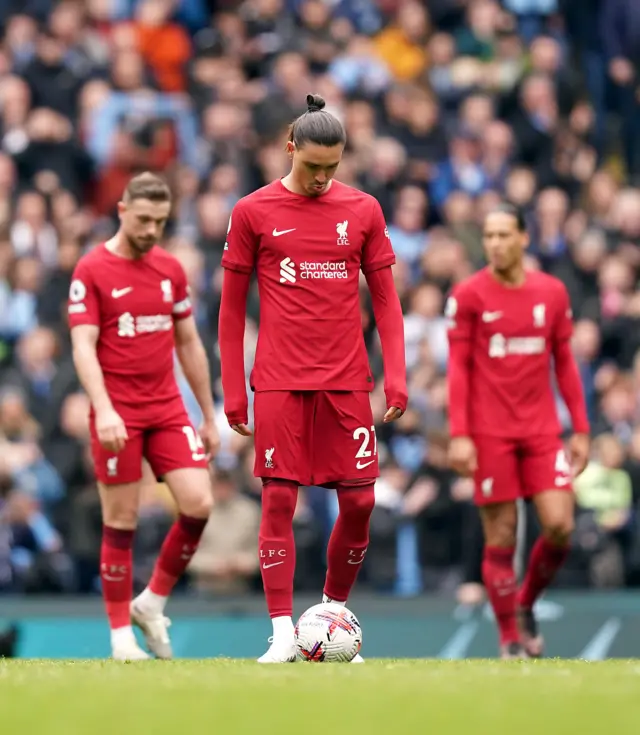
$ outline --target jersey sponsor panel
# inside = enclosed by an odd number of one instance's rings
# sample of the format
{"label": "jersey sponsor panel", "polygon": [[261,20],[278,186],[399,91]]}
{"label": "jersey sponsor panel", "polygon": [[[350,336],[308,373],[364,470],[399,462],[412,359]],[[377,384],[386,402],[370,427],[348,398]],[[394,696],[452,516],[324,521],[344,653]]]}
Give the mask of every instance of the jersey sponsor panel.
{"label": "jersey sponsor panel", "polygon": [[560,431],[552,379],[554,349],[559,342],[570,337],[572,329],[570,310],[566,290],[560,281],[543,273],[528,273],[524,284],[517,288],[508,288],[493,277],[489,269],[484,269],[457,285],[447,300],[444,313],[451,343],[465,343],[468,356],[469,404],[467,408],[470,432],[483,435],[522,437],[556,433]]}
{"label": "jersey sponsor panel", "polygon": [[177,259],[157,246],[136,261],[116,256],[103,243],[79,260],[69,288],[68,309],[70,329],[87,324],[98,328],[97,354],[111,399],[115,403],[131,406],[131,410],[154,403],[168,402],[180,396],[174,374],[174,323],[191,315],[192,305],[185,273]]}
{"label": "jersey sponsor panel", "polygon": [[246,273],[256,272],[260,297],[260,332],[251,382],[255,390],[372,390],[374,386],[363,336],[359,285],[360,273],[392,265],[395,258],[379,203],[373,197],[336,181],[323,196],[307,200],[288,191],[277,181],[239,200],[231,215],[222,262],[223,267]]}

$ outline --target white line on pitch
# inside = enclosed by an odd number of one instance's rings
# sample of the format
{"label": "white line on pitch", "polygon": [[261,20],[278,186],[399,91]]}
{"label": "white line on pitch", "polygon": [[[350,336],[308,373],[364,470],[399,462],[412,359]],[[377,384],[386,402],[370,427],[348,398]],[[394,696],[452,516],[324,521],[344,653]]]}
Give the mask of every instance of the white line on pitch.
{"label": "white line on pitch", "polygon": [[621,627],[621,623],[620,619],[613,617],[606,621],[578,656],[579,659],[590,661],[597,661],[605,659]]}
{"label": "white line on pitch", "polygon": [[438,655],[438,658],[451,660],[464,658],[468,649],[474,638],[478,629],[478,623],[474,620],[461,625],[445,645]]}

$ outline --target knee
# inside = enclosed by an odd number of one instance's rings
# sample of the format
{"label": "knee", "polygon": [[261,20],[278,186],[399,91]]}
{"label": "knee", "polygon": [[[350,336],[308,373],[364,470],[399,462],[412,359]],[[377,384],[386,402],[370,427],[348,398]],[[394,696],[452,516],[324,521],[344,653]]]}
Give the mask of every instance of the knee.
{"label": "knee", "polygon": [[135,530],[137,526],[137,518],[136,514],[131,514],[126,516],[122,516],[103,514],[103,523],[104,525],[117,530]]}
{"label": "knee", "polygon": [[345,519],[353,523],[368,521],[373,511],[375,504],[375,496],[373,487],[353,488],[342,485],[337,486],[339,509],[340,515]]}
{"label": "knee", "polygon": [[273,522],[291,523],[292,521],[296,506],[298,491],[298,487],[296,483],[289,481],[281,481],[263,480],[262,503],[263,518],[267,517]]}
{"label": "knee", "polygon": [[485,545],[489,547],[508,548],[512,548],[516,546],[517,518],[516,514],[507,511],[490,518],[484,517],[483,522],[484,529]]}
{"label": "knee", "polygon": [[552,544],[556,546],[564,546],[568,545],[574,530],[574,520],[572,516],[570,517],[564,517],[552,518],[545,522],[542,530],[544,538]]}
{"label": "knee", "polygon": [[102,519],[104,525],[117,530],[134,530],[137,525],[138,511],[137,504],[132,504],[129,500],[110,499],[102,501]]}
{"label": "knee", "polygon": [[204,519],[208,519],[212,511],[214,503],[212,494],[210,488],[205,492],[204,490],[190,497],[183,500],[179,505],[179,512],[183,515],[191,518]]}
{"label": "knee", "polygon": [[214,503],[211,479],[208,473],[199,472],[190,475],[187,483],[181,478],[182,482],[176,482],[175,477],[168,477],[167,482],[178,507],[179,513],[184,516],[200,519],[209,519]]}

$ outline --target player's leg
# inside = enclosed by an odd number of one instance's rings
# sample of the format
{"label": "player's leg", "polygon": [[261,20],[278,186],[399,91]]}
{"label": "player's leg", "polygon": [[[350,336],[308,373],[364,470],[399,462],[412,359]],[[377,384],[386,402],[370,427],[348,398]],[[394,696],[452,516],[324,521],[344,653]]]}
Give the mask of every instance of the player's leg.
{"label": "player's leg", "polygon": [[295,660],[296,655],[293,618],[293,588],[295,569],[295,546],[293,528],[293,520],[298,494],[298,482],[279,478],[263,478],[262,509],[259,536],[260,567],[268,612],[272,622],[273,632],[272,644],[266,653],[258,659],[260,663],[283,663]]}
{"label": "player's leg", "polygon": [[132,595],[133,540],[137,521],[140,491],[142,452],[142,440],[141,435],[128,427],[128,440],[124,449],[116,456],[102,448],[94,434],[92,438],[92,451],[100,498],[103,524],[100,558],[100,568],[102,591],[111,633],[111,645],[113,658],[120,660],[138,660],[150,658],[138,645],[131,626],[130,607]]}
{"label": "player's leg", "polygon": [[[338,498],[339,513],[331,533],[327,550],[327,571],[323,594],[323,602],[331,602],[346,606],[349,595],[362,566],[369,543],[369,531],[370,519],[375,503],[374,485],[376,480],[369,479],[349,480],[341,481],[335,484]],[[363,663],[363,657],[359,653],[352,659],[352,663]]]}
{"label": "player's leg", "polygon": [[339,512],[329,540],[327,552],[327,573],[323,593],[325,601],[331,601],[346,605],[350,593],[363,563],[369,542],[369,530],[370,518],[375,504],[374,487],[375,479],[342,480],[336,484]]}
{"label": "player's leg", "polygon": [[259,534],[260,568],[268,611],[272,622],[273,634],[270,649],[257,660],[261,663],[282,663],[294,661],[296,656],[293,619],[293,584],[295,569],[295,547],[293,531],[293,516],[295,511],[299,484],[310,484],[307,444],[311,419],[311,398],[308,394],[283,392],[256,393],[254,405],[256,456],[254,474],[263,480],[261,520]]}
{"label": "player's leg", "polygon": [[500,439],[484,437],[475,439],[478,456],[478,468],[475,478],[475,501],[479,508],[485,541],[482,565],[482,575],[488,599],[492,607],[498,628],[502,658],[519,658],[524,654],[520,644],[516,616],[516,603],[517,583],[514,566],[517,524],[517,510],[516,501],[520,494],[520,485],[517,459],[513,443]]}
{"label": "player's leg", "polygon": [[574,525],[575,503],[572,490],[570,466],[563,448],[556,437],[539,437],[527,443],[524,461],[525,483],[525,494],[533,500],[541,527],[541,533],[532,550],[524,580],[518,595],[518,620],[522,640],[529,655],[537,657],[542,656],[544,643],[539,631],[533,610],[535,602],[553,580],[568,556]]}
{"label": "player's leg", "polygon": [[132,620],[143,630],[148,647],[158,658],[167,659],[173,657],[168,632],[170,621],[163,614],[169,595],[187,567],[197,548],[211,512],[213,501],[211,489],[211,480],[206,457],[198,435],[184,414],[176,424],[149,432],[145,436],[144,452],[153,471],[154,477],[163,477],[176,503],[179,514],[162,545],[148,585],[132,603],[131,610]]}
{"label": "player's leg", "polygon": [[516,618],[516,602],[517,582],[514,567],[514,556],[516,540],[517,516],[517,507],[515,501],[481,506],[480,512],[485,540],[482,564],[482,576],[489,601],[492,607],[498,628],[502,658],[521,657],[518,628]]}
{"label": "player's leg", "polygon": [[338,495],[339,512],[330,537],[327,553],[327,573],[324,590],[325,597],[337,602],[345,603],[364,560],[369,540],[369,523],[374,504],[374,483],[379,474],[376,436],[368,392],[317,392],[316,399],[314,433],[321,441],[314,441],[314,476],[318,484],[329,484],[335,487]]}
{"label": "player's leg", "polygon": [[[323,441],[314,443],[314,473],[319,484],[329,484],[337,489],[339,512],[329,540],[327,552],[327,571],[322,600],[345,605],[363,563],[368,546],[370,518],[375,504],[374,485],[379,472],[376,436],[368,393],[319,392],[316,396],[315,432]],[[354,661],[359,663],[364,660],[358,655]]]}

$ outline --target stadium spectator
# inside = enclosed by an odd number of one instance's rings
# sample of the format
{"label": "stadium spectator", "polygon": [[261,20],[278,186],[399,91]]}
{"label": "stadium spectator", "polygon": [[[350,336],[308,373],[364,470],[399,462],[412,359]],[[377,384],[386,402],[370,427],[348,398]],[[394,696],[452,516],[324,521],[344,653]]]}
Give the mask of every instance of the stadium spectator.
{"label": "stadium spectator", "polygon": [[214,507],[205,530],[198,550],[191,561],[188,570],[194,581],[195,588],[200,591],[221,594],[237,594],[246,592],[251,581],[257,577],[259,572],[258,544],[259,510],[255,503],[239,492],[232,476],[218,471],[214,479]]}

